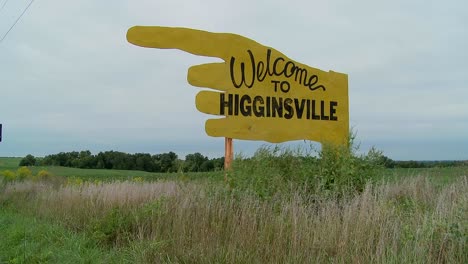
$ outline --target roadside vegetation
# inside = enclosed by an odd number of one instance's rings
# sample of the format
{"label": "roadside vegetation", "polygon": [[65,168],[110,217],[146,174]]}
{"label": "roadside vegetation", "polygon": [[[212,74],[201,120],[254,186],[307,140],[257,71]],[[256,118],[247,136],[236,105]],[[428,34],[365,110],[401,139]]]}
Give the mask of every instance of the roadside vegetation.
{"label": "roadside vegetation", "polygon": [[[190,172],[206,172],[219,171],[223,169],[224,161],[224,157],[214,158],[210,159],[198,152],[186,155],[185,159],[181,159],[173,152],[159,154],[139,153],[132,154],[115,151],[110,151],[100,152],[94,155],[88,150],[83,151],[62,152],[37,158],[30,154],[23,158],[19,162],[19,166],[55,166],[84,169],[132,170],[161,173]],[[458,167],[468,166],[468,161],[395,161],[385,156],[373,148],[374,154],[378,154],[379,161],[382,166],[386,168],[425,168]],[[306,153],[296,150],[291,152],[295,155],[302,155],[306,159],[311,157],[311,153]],[[350,143],[349,147],[353,148],[354,135],[351,135]],[[278,149],[270,150],[274,154],[278,154]],[[316,151],[312,154],[319,154],[324,152],[323,151]],[[250,160],[250,158],[242,157],[242,160]],[[352,148],[347,150],[355,151]]]}
{"label": "roadside vegetation", "polygon": [[[0,172],[0,232],[5,235],[0,242],[0,262],[13,263],[61,263],[65,260],[82,263],[327,263],[468,263],[468,169],[462,166],[450,172],[448,168],[428,169],[410,172],[406,169],[384,169],[382,153],[374,149],[365,154],[358,154],[352,143],[346,148],[325,147],[315,156],[305,151],[276,148],[261,148],[250,159],[238,155],[225,183],[223,173],[191,175],[182,171],[161,178],[129,177],[105,182],[99,178],[57,175],[44,168],[21,167]],[[71,251],[72,244],[80,248],[78,252]]]}

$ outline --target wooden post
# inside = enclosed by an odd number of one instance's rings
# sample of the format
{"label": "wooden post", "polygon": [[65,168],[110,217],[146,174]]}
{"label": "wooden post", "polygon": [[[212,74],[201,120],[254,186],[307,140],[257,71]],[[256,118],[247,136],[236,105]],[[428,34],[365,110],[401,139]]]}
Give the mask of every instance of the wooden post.
{"label": "wooden post", "polygon": [[224,163],[225,177],[225,181],[229,180],[228,179],[227,176],[227,172],[231,169],[231,165],[233,158],[233,145],[232,138],[227,138],[226,136],[225,141],[225,159]]}

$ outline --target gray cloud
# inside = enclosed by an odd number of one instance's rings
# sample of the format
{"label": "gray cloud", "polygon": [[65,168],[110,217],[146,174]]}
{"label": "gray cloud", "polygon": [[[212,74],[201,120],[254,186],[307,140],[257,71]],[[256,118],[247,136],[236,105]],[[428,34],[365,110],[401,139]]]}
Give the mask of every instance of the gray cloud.
{"label": "gray cloud", "polygon": [[[468,159],[468,88],[468,51],[466,3],[461,1],[396,1],[384,3],[373,1],[214,1],[116,1],[110,2],[86,0],[72,2],[43,0],[35,2],[0,47],[0,122],[4,124],[4,142],[0,143],[0,156],[24,155],[30,153],[41,155],[62,151],[89,149],[96,151],[113,149],[134,152],[163,152],[173,150],[181,154],[198,151],[215,156],[223,155],[223,139],[205,136],[204,121],[210,117],[197,111],[194,104],[195,95],[200,90],[186,83],[187,68],[193,65],[215,61],[211,58],[196,57],[176,50],[156,50],[139,48],[126,42],[125,35],[128,28],[134,25],[158,25],[191,27],[218,32],[233,32],[252,38],[263,44],[275,47],[293,59],[324,70],[334,70],[349,74],[350,118],[364,149],[374,145],[394,159]],[[29,1],[11,1],[0,13],[0,34],[5,31]],[[262,142],[237,141],[235,150],[251,154]]]}

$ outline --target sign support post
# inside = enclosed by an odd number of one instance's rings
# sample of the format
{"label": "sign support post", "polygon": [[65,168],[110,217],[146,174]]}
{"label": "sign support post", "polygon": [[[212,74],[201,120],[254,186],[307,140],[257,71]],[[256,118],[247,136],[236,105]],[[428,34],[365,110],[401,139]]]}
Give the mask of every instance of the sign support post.
{"label": "sign support post", "polygon": [[228,179],[227,177],[227,173],[231,168],[232,161],[233,159],[233,143],[232,138],[225,137],[225,158],[224,163],[225,177],[225,181],[229,180]]}

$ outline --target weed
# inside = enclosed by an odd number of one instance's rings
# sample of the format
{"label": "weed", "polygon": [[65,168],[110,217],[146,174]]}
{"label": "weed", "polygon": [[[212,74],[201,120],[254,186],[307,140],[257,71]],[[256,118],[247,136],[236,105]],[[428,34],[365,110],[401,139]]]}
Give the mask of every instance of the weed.
{"label": "weed", "polygon": [[1,172],[1,176],[3,177],[3,181],[7,182],[14,181],[16,179],[16,175],[13,171],[9,170],[5,170]]}
{"label": "weed", "polygon": [[32,176],[32,172],[28,167],[24,166],[19,168],[18,169],[16,172],[16,179],[19,180],[23,180]]}

